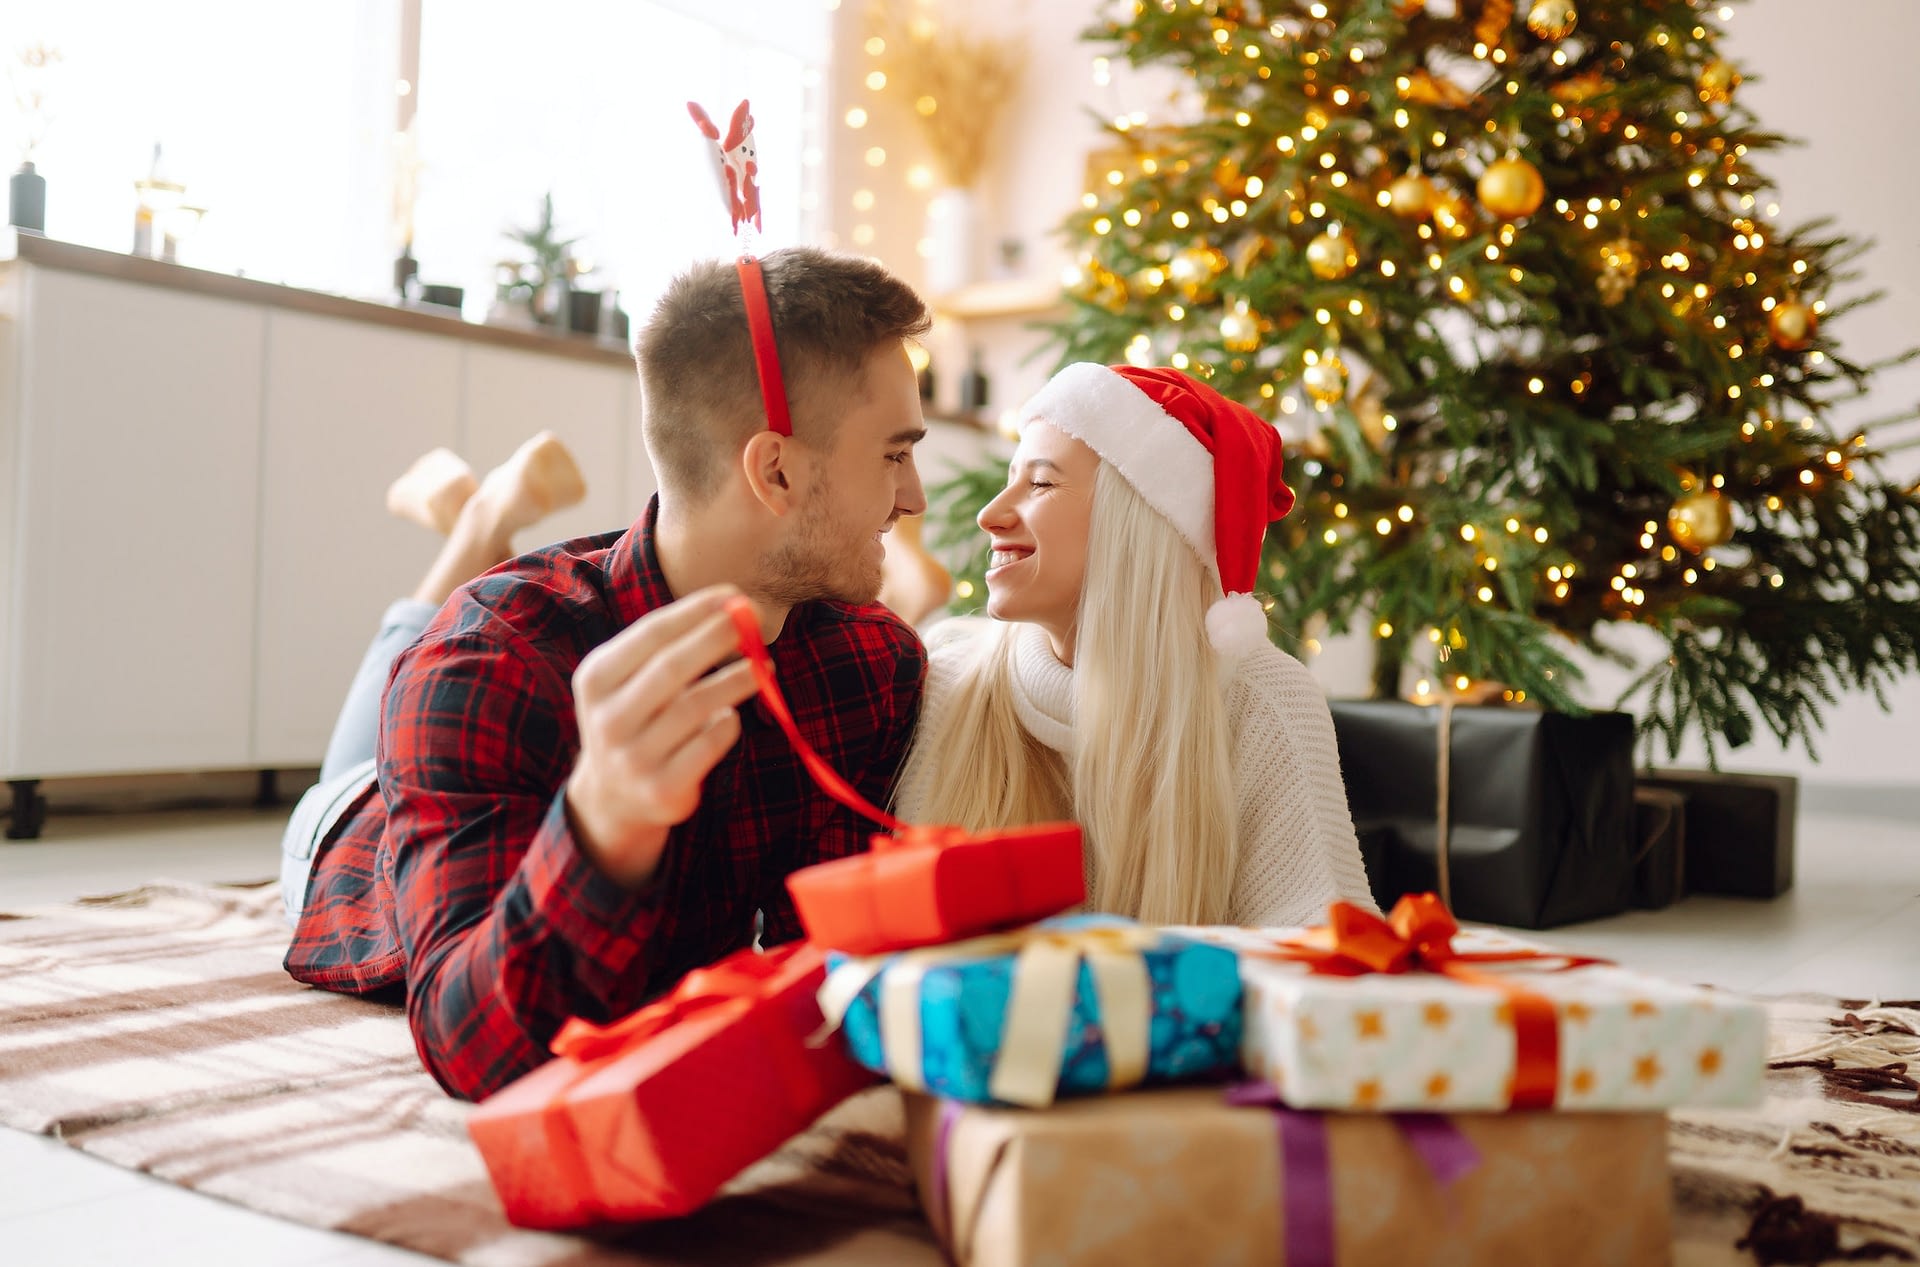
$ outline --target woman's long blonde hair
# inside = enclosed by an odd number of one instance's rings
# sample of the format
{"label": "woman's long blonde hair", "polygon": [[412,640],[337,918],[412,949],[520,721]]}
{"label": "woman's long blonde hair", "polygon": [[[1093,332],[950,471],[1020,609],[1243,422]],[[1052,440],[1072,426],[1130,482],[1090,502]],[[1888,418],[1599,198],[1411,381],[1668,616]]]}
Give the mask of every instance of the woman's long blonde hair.
{"label": "woman's long blonde hair", "polygon": [[903,787],[924,780],[929,792],[922,819],[980,830],[1069,817],[1081,822],[1094,868],[1090,907],[1155,923],[1221,923],[1228,922],[1238,855],[1236,803],[1223,687],[1205,626],[1205,610],[1219,595],[1219,585],[1173,526],[1103,460],[1096,475],[1085,577],[1076,621],[1074,755],[1069,764],[1019,724],[1013,703],[1014,641],[1010,626],[994,625],[959,681],[943,733],[918,735],[903,770]]}

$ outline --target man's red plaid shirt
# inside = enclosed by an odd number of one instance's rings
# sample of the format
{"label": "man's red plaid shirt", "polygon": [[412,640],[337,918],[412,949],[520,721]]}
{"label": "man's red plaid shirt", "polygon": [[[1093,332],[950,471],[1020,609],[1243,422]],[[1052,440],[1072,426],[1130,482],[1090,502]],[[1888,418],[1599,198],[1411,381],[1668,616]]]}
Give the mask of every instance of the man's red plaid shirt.
{"label": "man's red plaid shirt", "polygon": [[[628,532],[585,538],[520,557],[459,591],[393,668],[384,701],[375,787],[351,808],[320,848],[286,967],[296,979],[330,990],[372,994],[404,983],[413,1035],[426,1068],[456,1096],[479,1099],[543,1062],[550,1038],[570,1015],[604,1023],[633,1011],[688,972],[754,942],[757,915],[764,945],[794,940],[802,933],[783,881],[796,868],[860,852],[873,827],[819,791],[757,698],[742,708],[742,737],[707,778],[698,811],[670,834],[656,880],[641,894],[619,887],[588,862],[573,834],[562,792],[579,749],[570,675],[589,651],[671,598],[654,552],[652,506]],[[805,737],[870,800],[884,804],[912,731],[926,663],[913,631],[883,608],[819,602],[796,606],[770,649],[780,684]]]}

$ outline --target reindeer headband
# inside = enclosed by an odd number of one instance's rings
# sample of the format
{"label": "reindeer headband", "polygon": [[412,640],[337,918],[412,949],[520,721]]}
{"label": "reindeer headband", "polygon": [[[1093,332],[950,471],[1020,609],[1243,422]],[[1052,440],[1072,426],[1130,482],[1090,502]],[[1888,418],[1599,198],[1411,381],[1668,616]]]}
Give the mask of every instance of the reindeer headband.
{"label": "reindeer headband", "polygon": [[688,110],[703,134],[718,146],[724,195],[736,238],[740,238],[743,224],[750,224],[737,265],[768,426],[779,435],[792,436],[792,426],[763,273],[753,251],[754,235],[762,226],[757,174],[757,156],[749,104],[745,99],[736,107],[724,138],[702,106],[689,101]]}

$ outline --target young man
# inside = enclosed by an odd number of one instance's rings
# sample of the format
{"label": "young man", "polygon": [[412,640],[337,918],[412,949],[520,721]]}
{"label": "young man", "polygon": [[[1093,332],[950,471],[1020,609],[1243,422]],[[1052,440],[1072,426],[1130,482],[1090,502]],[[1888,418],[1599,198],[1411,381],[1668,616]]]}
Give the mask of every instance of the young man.
{"label": "young man", "polygon": [[795,868],[860,851],[872,827],[819,792],[758,700],[721,603],[738,592],[755,602],[783,690],[806,737],[871,799],[884,802],[912,730],[925,660],[911,629],[873,602],[880,588],[883,532],[926,505],[912,453],[925,428],[905,343],[925,332],[929,314],[912,290],[873,263],[796,247],[761,261],[794,424],[791,437],[768,430],[738,275],[730,264],[699,265],[670,286],[637,340],[647,443],[660,494],[627,532],[581,539],[513,559],[458,590],[393,665],[380,718],[375,781],[309,793],[336,808],[289,837],[290,853],[311,852],[311,877],[301,889],[298,859],[289,892],[303,892],[287,970],[304,983],[359,994],[405,985],[409,1018],[424,1065],[454,1095],[479,1099],[545,1060],[549,1038],[570,1015],[606,1022],[633,1010],[693,969],[754,942],[775,944],[801,935],[783,880]]}

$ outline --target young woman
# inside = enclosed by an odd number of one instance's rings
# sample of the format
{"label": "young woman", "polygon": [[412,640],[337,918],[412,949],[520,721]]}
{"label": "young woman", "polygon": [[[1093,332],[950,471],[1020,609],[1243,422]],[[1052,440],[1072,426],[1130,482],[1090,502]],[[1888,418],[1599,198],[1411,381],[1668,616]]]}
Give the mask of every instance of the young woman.
{"label": "young woman", "polygon": [[1158,923],[1300,924],[1319,921],[1335,897],[1372,905],[1344,791],[1329,708],[1306,668],[1266,640],[1265,613],[1253,596],[1265,527],[1291,509],[1277,433],[1256,415],[1179,371],[1080,364],[1063,369],[1024,407],[1008,485],[977,517],[993,543],[986,620],[949,621],[929,634],[931,662],[917,735],[902,772],[897,800],[905,818],[981,829],[1071,817],[1086,828],[1089,907]]}

